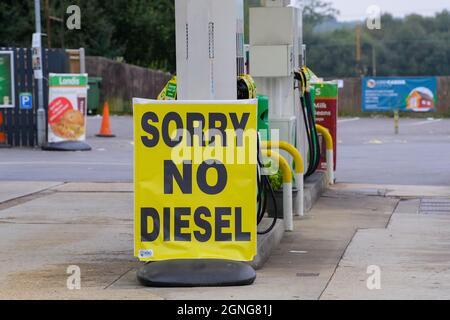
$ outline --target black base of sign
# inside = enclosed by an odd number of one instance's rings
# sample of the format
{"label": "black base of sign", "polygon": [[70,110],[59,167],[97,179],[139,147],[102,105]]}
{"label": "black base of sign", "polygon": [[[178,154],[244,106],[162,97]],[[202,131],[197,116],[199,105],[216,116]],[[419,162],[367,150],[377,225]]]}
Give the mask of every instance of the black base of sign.
{"label": "black base of sign", "polygon": [[214,287],[239,286],[252,285],[256,278],[256,273],[254,269],[246,263],[234,261],[222,260],[194,259],[188,259],[184,260],[171,260],[148,263],[138,271],[137,278],[142,285],[149,287]]}
{"label": "black base of sign", "polygon": [[63,142],[53,143],[49,143],[43,146],[42,145],[42,150],[49,151],[91,151],[92,149],[87,143],[80,141],[65,141]]}

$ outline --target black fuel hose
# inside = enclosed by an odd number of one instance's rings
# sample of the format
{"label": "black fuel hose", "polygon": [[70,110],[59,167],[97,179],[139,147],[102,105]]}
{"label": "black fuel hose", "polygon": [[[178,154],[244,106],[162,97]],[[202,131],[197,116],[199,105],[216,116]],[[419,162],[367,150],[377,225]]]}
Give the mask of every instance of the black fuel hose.
{"label": "black fuel hose", "polygon": [[311,138],[313,145],[314,152],[313,157],[312,165],[306,176],[310,176],[318,169],[320,162],[321,156],[321,152],[318,134],[316,127],[315,121],[315,117],[312,103],[312,98],[310,92],[306,90],[305,95],[306,105],[308,112],[308,117],[309,131],[311,135]]}
{"label": "black fuel hose", "polygon": [[[272,198],[274,206],[274,217],[271,225],[264,231],[257,231],[258,235],[263,235],[268,233],[272,231],[276,224],[278,219],[278,210],[276,202],[275,193],[267,176],[266,175],[262,175],[258,171],[258,188],[257,201],[258,205],[257,218],[257,226],[261,223],[265,215],[267,206],[268,195],[269,193]],[[260,170],[264,169],[264,165],[260,158],[260,141],[258,136],[257,148],[258,154],[257,159]]]}
{"label": "black fuel hose", "polygon": [[312,105],[311,96],[309,92],[305,92],[304,96],[300,97],[302,108],[303,118],[304,120],[308,143],[309,151],[309,155],[308,168],[305,174],[305,178],[311,176],[317,169],[320,163],[321,152],[320,149],[317,131],[315,126],[315,122]]}

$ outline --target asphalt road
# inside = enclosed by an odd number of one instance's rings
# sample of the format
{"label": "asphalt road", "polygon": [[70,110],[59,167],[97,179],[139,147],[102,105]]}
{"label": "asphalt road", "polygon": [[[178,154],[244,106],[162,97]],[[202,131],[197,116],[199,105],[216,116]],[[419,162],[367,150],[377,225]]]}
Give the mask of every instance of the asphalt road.
{"label": "asphalt road", "polygon": [[95,136],[100,127],[101,117],[88,117],[87,142],[92,147],[92,151],[86,152],[52,152],[26,148],[6,149],[0,149],[0,180],[21,181],[62,181],[67,182],[71,181],[78,182],[128,182],[133,180],[133,125],[131,117],[125,117],[111,116],[111,126],[116,138],[99,138]]}
{"label": "asphalt road", "polygon": [[400,119],[400,131],[398,135],[394,135],[394,124],[392,119],[359,119],[340,119],[338,127],[338,166],[336,176],[339,182],[411,185],[427,185],[446,186],[450,185],[450,120],[444,119]]}
{"label": "asphalt road", "polygon": [[[450,185],[450,120],[401,119],[399,135],[394,135],[393,120],[384,118],[372,119],[345,118],[338,121],[338,166],[336,176],[339,182],[412,185]],[[94,149],[90,152],[76,152],[72,153],[46,152],[36,149],[0,149],[0,180],[23,181],[58,181],[131,182],[133,175],[133,130],[131,117],[120,117],[112,116],[111,121],[113,131],[118,137],[109,139],[94,137],[100,126],[101,117],[88,118],[88,142]]]}

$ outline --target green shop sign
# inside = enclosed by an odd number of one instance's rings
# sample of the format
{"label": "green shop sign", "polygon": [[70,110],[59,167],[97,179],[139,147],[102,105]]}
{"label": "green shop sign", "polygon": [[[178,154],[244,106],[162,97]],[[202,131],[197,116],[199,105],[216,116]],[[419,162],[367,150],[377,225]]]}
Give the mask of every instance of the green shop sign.
{"label": "green shop sign", "polygon": [[337,84],[333,83],[317,83],[313,84],[315,98],[336,98],[338,95],[338,88]]}
{"label": "green shop sign", "polygon": [[49,85],[52,87],[86,87],[87,85],[88,79],[87,75],[83,74],[69,74],[65,75],[57,74],[50,74],[49,77]]}
{"label": "green shop sign", "polygon": [[12,51],[0,51],[0,108],[14,108],[15,102],[14,79],[14,56]]}

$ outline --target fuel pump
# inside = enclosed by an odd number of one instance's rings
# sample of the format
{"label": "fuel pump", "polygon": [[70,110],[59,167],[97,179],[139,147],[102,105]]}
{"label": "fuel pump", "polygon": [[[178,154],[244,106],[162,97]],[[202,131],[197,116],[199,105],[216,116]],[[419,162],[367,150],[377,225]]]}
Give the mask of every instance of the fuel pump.
{"label": "fuel pump", "polygon": [[[266,0],[261,2],[262,6],[250,8],[249,15],[250,39],[249,52],[249,66],[250,74],[254,77],[259,93],[267,96],[269,101],[268,119],[270,128],[274,135],[270,139],[285,141],[295,146],[302,156],[307,154],[308,148],[307,128],[303,118],[300,96],[300,92],[294,88],[294,72],[302,66],[303,43],[302,38],[302,8],[297,1],[279,0]],[[290,163],[294,163],[292,157],[284,151],[281,153]]]}
{"label": "fuel pump", "polygon": [[[304,66],[305,60],[305,50],[302,37],[302,7],[299,1],[287,0],[263,0],[260,7],[250,8],[250,73],[254,78],[259,92],[268,96],[270,103],[269,119],[270,129],[278,130],[279,140],[287,142],[295,146],[302,155],[308,154],[307,169],[304,176],[307,177],[311,175],[317,170],[320,160],[320,149],[317,131],[315,125],[314,99],[309,84],[313,73]],[[284,151],[282,154],[292,163],[292,158]]]}
{"label": "fuel pump", "polygon": [[[173,77],[158,96],[159,100],[217,100],[258,99],[258,128],[263,139],[267,140],[269,136],[269,100],[267,96],[257,94],[257,86],[252,76],[245,74],[244,43],[244,29],[243,0],[176,0],[176,8],[177,76]],[[264,217],[267,197],[274,197],[272,188],[267,178],[263,175],[258,178],[258,225]],[[276,217],[273,224],[267,229],[259,232],[265,234],[271,231],[276,221]],[[229,39],[236,39],[235,43]]]}
{"label": "fuel pump", "polygon": [[311,176],[319,167],[321,156],[321,148],[320,148],[318,135],[316,125],[314,99],[314,92],[311,88],[310,84],[311,78],[315,75],[305,66],[302,67],[294,72],[294,77],[297,82],[296,86],[299,91],[303,118],[307,135],[309,155],[308,160],[308,168],[305,177]]}

